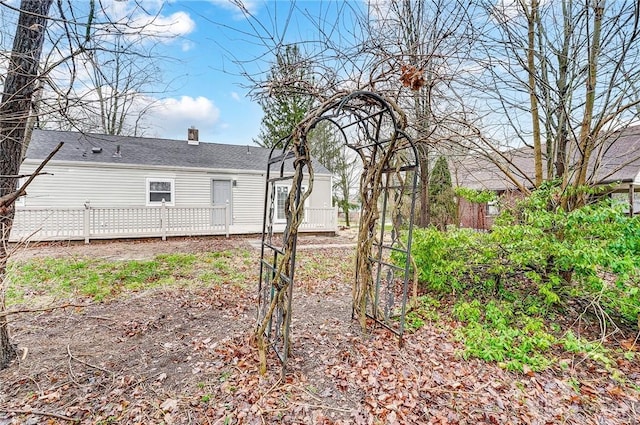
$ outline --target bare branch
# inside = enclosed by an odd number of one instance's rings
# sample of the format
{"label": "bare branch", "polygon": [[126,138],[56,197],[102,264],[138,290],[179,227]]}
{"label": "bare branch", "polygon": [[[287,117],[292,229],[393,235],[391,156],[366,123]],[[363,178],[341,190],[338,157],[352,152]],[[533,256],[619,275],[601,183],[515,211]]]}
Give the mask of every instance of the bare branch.
{"label": "bare branch", "polygon": [[0,197],[0,208],[5,208],[9,206],[15,202],[18,198],[26,194],[26,189],[37,176],[41,174],[40,172],[60,149],[61,149],[65,142],[60,142],[54,149],[41,163],[18,190]]}

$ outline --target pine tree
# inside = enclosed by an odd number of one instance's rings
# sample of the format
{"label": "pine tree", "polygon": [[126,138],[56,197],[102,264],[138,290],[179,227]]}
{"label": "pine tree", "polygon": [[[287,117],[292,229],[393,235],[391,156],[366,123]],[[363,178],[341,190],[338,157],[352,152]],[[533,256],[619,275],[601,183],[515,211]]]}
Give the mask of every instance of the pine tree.
{"label": "pine tree", "polygon": [[[262,120],[260,133],[255,143],[263,147],[272,148],[292,133],[293,129],[302,121],[313,106],[314,98],[312,94],[313,80],[309,61],[301,53],[297,45],[290,45],[276,56],[276,61],[272,66],[267,80],[269,91],[268,95],[259,100],[264,113]],[[348,216],[351,206],[350,199],[350,191],[355,179],[355,163],[349,159],[342,139],[336,136],[327,122],[320,122],[308,136],[307,141],[311,150],[311,155],[330,171],[334,177],[334,203],[339,206],[347,218],[347,226],[349,225]]]}
{"label": "pine tree", "polygon": [[446,230],[447,224],[454,222],[456,215],[456,204],[454,200],[454,194],[451,176],[445,157],[440,156],[436,162],[430,176],[429,187],[429,198],[431,214],[431,223],[441,230]]}
{"label": "pine tree", "polygon": [[276,61],[272,66],[268,79],[269,95],[259,101],[264,113],[261,124],[260,134],[254,142],[263,147],[272,147],[290,134],[295,126],[303,119],[313,104],[313,97],[309,94],[310,76],[309,66],[296,45],[288,45],[284,51],[276,56]]}

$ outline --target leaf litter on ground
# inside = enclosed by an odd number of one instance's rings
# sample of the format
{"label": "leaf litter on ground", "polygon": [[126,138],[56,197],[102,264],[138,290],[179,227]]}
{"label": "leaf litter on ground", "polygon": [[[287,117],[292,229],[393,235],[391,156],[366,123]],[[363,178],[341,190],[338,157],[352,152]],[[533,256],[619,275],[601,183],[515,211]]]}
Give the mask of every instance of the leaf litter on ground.
{"label": "leaf litter on ground", "polygon": [[[354,254],[347,248],[308,251],[300,254],[300,269],[294,294],[292,331],[293,349],[284,380],[274,354],[270,356],[268,374],[259,376],[257,353],[249,341],[255,318],[255,282],[164,288],[121,296],[83,308],[69,308],[12,317],[11,328],[18,346],[28,348],[27,356],[0,373],[0,424],[50,423],[213,424],[417,424],[585,424],[590,423],[629,424],[638,419],[640,371],[636,361],[625,364],[625,379],[614,379],[611,373],[587,359],[574,359],[569,367],[555,367],[543,372],[510,373],[492,363],[463,359],[449,327],[431,323],[404,337],[404,346],[399,348],[397,339],[381,328],[362,333],[350,318],[350,272],[346,259]],[[202,248],[215,252],[215,240]],[[252,259],[257,263],[257,252],[251,252]]]}

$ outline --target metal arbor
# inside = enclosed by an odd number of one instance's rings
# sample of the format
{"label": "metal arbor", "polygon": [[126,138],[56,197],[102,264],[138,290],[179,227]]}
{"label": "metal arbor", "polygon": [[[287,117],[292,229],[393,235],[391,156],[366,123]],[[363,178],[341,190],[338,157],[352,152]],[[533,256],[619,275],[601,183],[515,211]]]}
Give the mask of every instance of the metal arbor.
{"label": "metal arbor", "polygon": [[[307,137],[320,122],[327,122],[362,161],[360,184],[361,212],[353,298],[352,317],[358,319],[363,329],[370,323],[381,325],[395,333],[402,340],[410,274],[412,270],[410,253],[418,166],[416,149],[411,139],[404,131],[406,120],[402,111],[393,103],[374,93],[360,91],[331,99],[309,114],[277,148],[272,149],[267,166],[261,254],[257,326],[255,336],[260,353],[261,373],[266,372],[266,352],[269,347],[273,348],[282,365],[283,375],[290,350],[289,330],[291,319],[291,305],[294,282],[298,228],[303,218],[304,202],[312,192],[314,172]],[[286,225],[281,238],[274,235],[274,220],[278,215],[286,217]],[[401,239],[401,229],[407,237]]]}

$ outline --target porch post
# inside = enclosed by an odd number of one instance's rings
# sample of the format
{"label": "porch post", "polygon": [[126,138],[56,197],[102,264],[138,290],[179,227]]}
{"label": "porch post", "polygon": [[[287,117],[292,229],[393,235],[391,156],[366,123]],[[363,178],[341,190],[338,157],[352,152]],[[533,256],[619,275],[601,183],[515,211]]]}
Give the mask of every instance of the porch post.
{"label": "porch post", "polygon": [[229,238],[229,231],[231,219],[231,210],[230,205],[228,199],[225,206],[225,229],[226,237]]}
{"label": "porch post", "polygon": [[86,201],[84,207],[85,205],[85,208],[83,214],[83,230],[84,240],[85,244],[89,244],[90,240],[90,216],[91,212],[90,201]]}
{"label": "porch post", "polygon": [[167,208],[165,204],[165,200],[163,199],[162,198],[161,209],[161,218],[160,222],[161,228],[161,235],[162,241],[166,241],[167,237]]}

